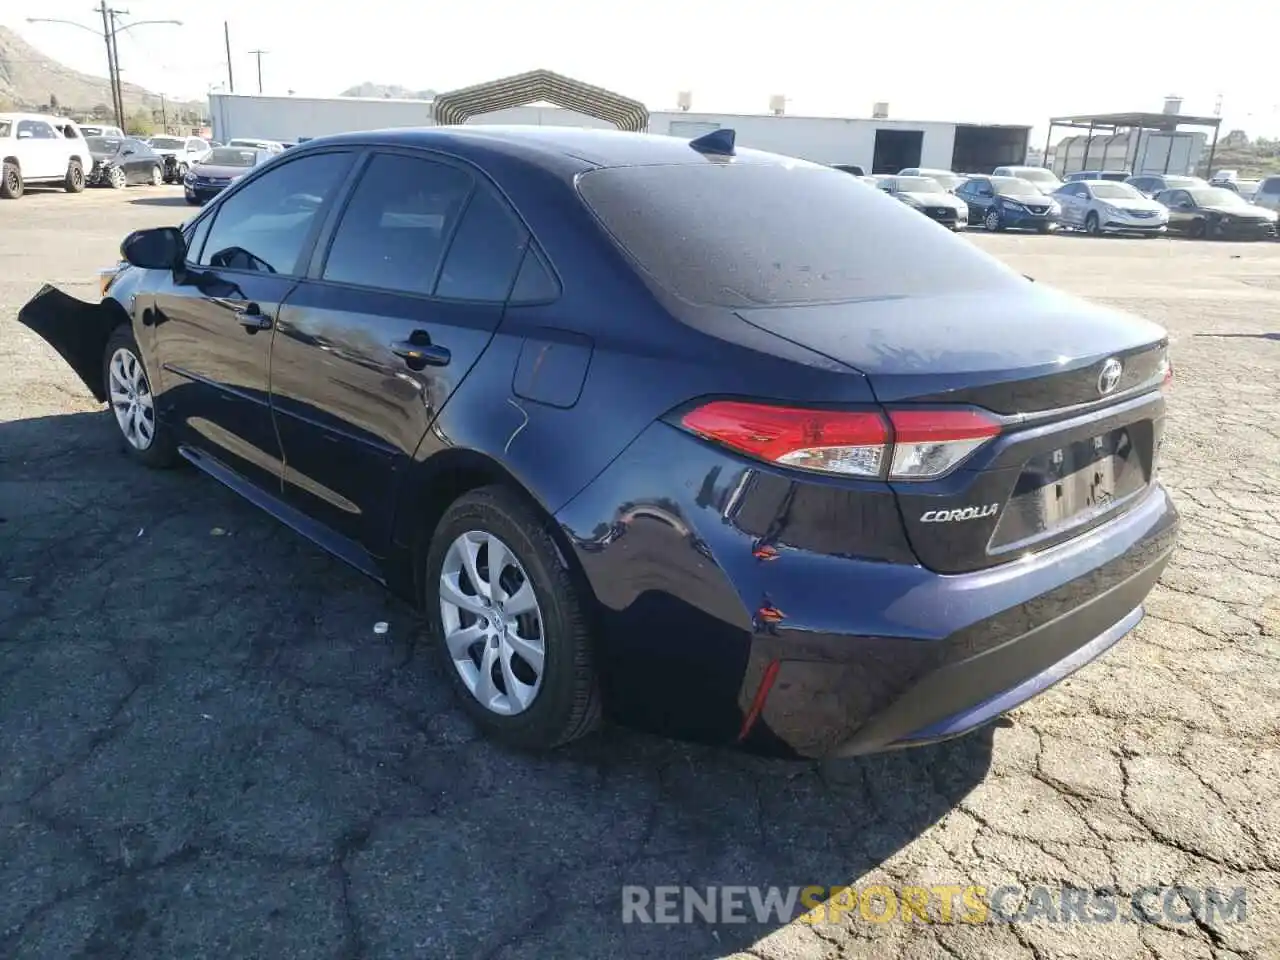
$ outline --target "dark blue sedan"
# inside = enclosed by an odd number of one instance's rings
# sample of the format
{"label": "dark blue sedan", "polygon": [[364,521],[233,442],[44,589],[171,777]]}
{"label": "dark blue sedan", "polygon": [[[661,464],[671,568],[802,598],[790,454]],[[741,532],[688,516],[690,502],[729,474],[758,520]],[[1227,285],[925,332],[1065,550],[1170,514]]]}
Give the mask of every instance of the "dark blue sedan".
{"label": "dark blue sedan", "polygon": [[730,130],[695,140],[559,128],[444,127],[337,136],[304,143],[246,174],[183,227],[138,231],[123,243],[126,266],[93,304],[46,287],[21,310],[20,320],[50,341],[112,413],[127,453],[149,467],[189,462],[334,554],[423,607],[438,641],[431,649],[477,725],[510,744],[548,749],[587,734],[605,716],[658,731],[788,756],[842,756],[941,740],[986,724],[1099,656],[1134,627],[1174,545],[1178,514],[1156,478],[1171,368],[1161,327],[1039,286],[840,170],[734,147]]}
{"label": "dark blue sedan", "polygon": [[268,151],[243,147],[216,147],[204,158],[192,166],[183,178],[184,192],[187,202],[194,205],[202,205],[242,177],[252,168],[265,162],[272,156]]}
{"label": "dark blue sedan", "polygon": [[987,230],[1024,229],[1047,233],[1057,229],[1062,211],[1057,201],[1043,192],[1035,184],[1017,177],[997,176],[969,178],[955,193],[968,204],[970,224],[982,223]]}

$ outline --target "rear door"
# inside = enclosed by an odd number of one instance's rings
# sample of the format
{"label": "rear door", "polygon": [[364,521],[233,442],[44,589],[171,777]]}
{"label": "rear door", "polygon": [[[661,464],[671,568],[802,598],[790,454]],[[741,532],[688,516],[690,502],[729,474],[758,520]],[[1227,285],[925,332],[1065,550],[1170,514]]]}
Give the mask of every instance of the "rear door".
{"label": "rear door", "polygon": [[66,172],[61,162],[62,146],[52,126],[45,121],[28,119],[18,121],[16,135],[21,141],[18,153],[24,177],[28,179],[46,179],[56,177]]}
{"label": "rear door", "polygon": [[196,226],[183,283],[167,277],[154,294],[152,357],[159,358],[161,390],[157,398],[163,415],[176,425],[184,442],[195,446],[250,482],[279,492],[281,481],[280,449],[269,408],[269,379],[272,333],[282,303],[304,270],[314,239],[354,160],[350,151],[333,151],[298,158],[265,172],[219,202]]}
{"label": "rear door", "polygon": [[486,347],[498,325],[529,236],[515,213],[479,173],[440,156],[388,151],[372,151],[352,193],[325,232],[306,280],[289,296],[279,318],[272,360],[272,401],[285,459],[285,495],[296,506],[379,555],[390,537],[396,484],[435,417]]}

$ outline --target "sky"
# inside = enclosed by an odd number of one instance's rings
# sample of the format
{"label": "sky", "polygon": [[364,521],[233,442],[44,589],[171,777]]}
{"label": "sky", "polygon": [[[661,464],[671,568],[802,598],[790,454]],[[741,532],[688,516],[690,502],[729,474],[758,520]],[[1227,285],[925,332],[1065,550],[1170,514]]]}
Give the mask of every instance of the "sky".
{"label": "sky", "polygon": [[[541,67],[630,96],[657,110],[675,108],[678,91],[692,91],[695,112],[765,113],[772,94],[785,95],[791,115],[867,117],[876,101],[888,101],[891,118],[1031,124],[1034,145],[1045,136],[1048,116],[1161,109],[1165,95],[1182,96],[1184,114],[1211,115],[1220,96],[1224,132],[1241,127],[1252,136],[1280,136],[1280,88],[1273,80],[1280,7],[1258,0],[1215,0],[1211,17],[1185,0],[1123,0],[1075,17],[1076,7],[1037,0],[969,0],[965,3],[918,0],[909,6],[810,0],[764,3],[741,0],[649,0],[645,3],[493,0],[360,0],[219,0],[215,3],[114,0],[128,22],[179,17],[184,24],[139,26],[118,39],[124,79],[176,98],[201,98],[228,78],[222,22],[229,21],[236,92],[257,90],[255,49],[261,49],[264,93],[330,96],[363,81],[442,91]],[[101,28],[92,0],[0,0],[0,22],[14,28],[36,47],[79,71],[105,75],[105,45],[88,32],[60,24],[26,23],[26,17],[62,18]],[[1186,18],[1203,23],[1210,36],[1198,38]]]}

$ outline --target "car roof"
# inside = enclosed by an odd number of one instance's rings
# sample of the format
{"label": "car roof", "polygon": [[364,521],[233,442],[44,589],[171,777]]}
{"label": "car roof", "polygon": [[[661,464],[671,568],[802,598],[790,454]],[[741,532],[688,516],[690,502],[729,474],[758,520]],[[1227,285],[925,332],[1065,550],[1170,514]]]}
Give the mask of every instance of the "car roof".
{"label": "car roof", "polygon": [[[582,128],[505,125],[451,126],[402,128],[341,134],[308,141],[302,149],[311,150],[333,144],[374,145],[396,145],[453,152],[463,155],[501,155],[520,158],[550,167],[563,166],[566,162],[579,168],[689,164],[725,161],[723,157],[703,154],[691,147],[690,139],[662,135]],[[746,148],[736,148],[732,161],[809,167],[816,169],[831,169],[825,165]]]}

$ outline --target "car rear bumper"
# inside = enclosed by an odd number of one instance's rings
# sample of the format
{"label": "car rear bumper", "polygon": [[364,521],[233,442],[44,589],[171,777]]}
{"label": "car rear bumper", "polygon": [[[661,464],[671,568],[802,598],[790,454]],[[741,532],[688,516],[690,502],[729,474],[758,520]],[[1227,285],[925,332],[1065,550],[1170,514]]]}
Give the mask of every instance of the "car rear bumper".
{"label": "car rear bumper", "polygon": [[[1167,563],[1176,539],[1178,513],[1162,487],[1154,485],[1127,511],[1080,537],[1020,560],[966,574],[940,575],[901,555],[892,535],[835,484],[800,482],[742,462],[659,423],[644,433],[607,471],[556,515],[602,608],[600,654],[606,706],[613,718],[667,735],[726,742],[781,756],[844,756],[933,742],[972,730],[1033,697],[1105,651],[1139,622],[1143,600]],[[619,522],[639,504],[652,504],[648,520]],[[854,515],[871,545],[845,533]]]}

